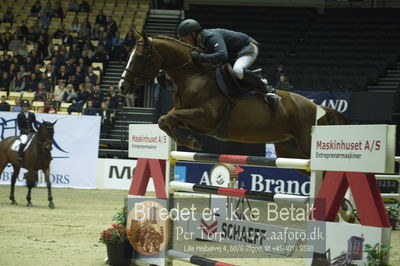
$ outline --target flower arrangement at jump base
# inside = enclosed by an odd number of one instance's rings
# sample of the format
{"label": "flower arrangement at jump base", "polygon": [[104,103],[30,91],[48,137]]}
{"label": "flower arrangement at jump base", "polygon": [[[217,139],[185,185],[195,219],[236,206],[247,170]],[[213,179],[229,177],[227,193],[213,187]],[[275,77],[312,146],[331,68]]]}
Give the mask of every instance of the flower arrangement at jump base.
{"label": "flower arrangement at jump base", "polygon": [[103,230],[99,239],[100,242],[107,245],[114,245],[123,242],[126,238],[126,231],[124,227],[118,224],[112,224],[112,227]]}
{"label": "flower arrangement at jump base", "polygon": [[121,266],[130,264],[130,260],[132,256],[132,249],[129,244],[127,240],[126,221],[127,217],[127,211],[126,207],[119,209],[112,219],[113,223],[112,226],[102,231],[100,235],[99,242],[105,244],[107,248],[108,264],[113,265],[119,265]]}

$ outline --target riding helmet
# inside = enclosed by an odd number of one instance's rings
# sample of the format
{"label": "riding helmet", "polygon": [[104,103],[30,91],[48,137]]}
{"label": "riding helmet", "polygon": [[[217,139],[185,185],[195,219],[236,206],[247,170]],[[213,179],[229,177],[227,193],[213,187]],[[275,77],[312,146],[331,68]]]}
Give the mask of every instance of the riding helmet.
{"label": "riding helmet", "polygon": [[193,32],[193,31],[197,31],[202,30],[202,28],[201,26],[196,20],[192,19],[187,19],[185,20],[184,20],[178,25],[177,30],[178,38],[182,38],[187,35]]}
{"label": "riding helmet", "polygon": [[26,106],[30,107],[30,102],[28,100],[24,99],[21,101],[21,105],[22,107],[26,105]]}

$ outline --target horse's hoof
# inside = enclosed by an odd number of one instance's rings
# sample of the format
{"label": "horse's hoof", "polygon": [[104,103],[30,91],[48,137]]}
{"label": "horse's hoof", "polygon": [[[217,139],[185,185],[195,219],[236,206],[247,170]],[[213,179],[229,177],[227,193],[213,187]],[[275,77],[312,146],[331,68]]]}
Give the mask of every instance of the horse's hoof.
{"label": "horse's hoof", "polygon": [[12,200],[11,204],[14,205],[18,205],[18,203],[14,200]]}
{"label": "horse's hoof", "polygon": [[27,203],[27,207],[33,207],[32,203],[28,202],[30,203]]}
{"label": "horse's hoof", "polygon": [[55,207],[53,202],[50,202],[49,205],[48,205],[50,209],[54,209]]}

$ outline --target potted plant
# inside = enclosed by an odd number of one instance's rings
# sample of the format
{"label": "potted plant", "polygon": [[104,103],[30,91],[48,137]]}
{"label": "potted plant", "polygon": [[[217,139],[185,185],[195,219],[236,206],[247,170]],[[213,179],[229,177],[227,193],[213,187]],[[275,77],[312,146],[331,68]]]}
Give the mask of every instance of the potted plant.
{"label": "potted plant", "polygon": [[391,224],[393,230],[395,230],[397,226],[399,218],[399,210],[398,208],[394,206],[391,206],[386,208],[387,214]]}
{"label": "potted plant", "polygon": [[367,253],[367,258],[368,266],[391,266],[385,262],[388,260],[388,254],[391,247],[387,246],[383,244],[378,243],[373,247],[368,244],[364,245],[365,249],[364,251]]}
{"label": "potted plant", "polygon": [[130,264],[130,260],[132,256],[132,250],[127,240],[126,225],[126,207],[121,209],[114,215],[112,220],[115,222],[111,227],[106,229],[102,231],[99,239],[100,243],[105,244],[107,248],[108,262],[111,265],[117,265],[121,266]]}

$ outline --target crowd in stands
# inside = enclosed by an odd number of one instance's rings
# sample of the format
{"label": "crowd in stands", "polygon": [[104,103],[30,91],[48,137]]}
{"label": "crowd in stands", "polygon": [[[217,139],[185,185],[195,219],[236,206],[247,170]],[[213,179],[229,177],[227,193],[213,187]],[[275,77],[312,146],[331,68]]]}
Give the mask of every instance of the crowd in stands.
{"label": "crowd in stands", "polygon": [[[53,7],[51,2],[36,1],[30,9],[30,16],[19,25],[14,22],[13,6],[8,7],[1,20],[4,31],[0,32],[0,93],[1,97],[0,104],[0,111],[19,111],[18,106],[21,98],[28,99],[32,102],[40,102],[44,104],[38,108],[39,112],[56,113],[63,103],[68,104],[68,112],[81,112],[87,115],[98,115],[97,110],[113,109],[118,107],[117,95],[113,86],[109,87],[107,92],[102,92],[100,85],[101,72],[109,60],[126,61],[128,54],[136,43],[132,30],[128,32],[124,38],[120,38],[117,24],[111,16],[106,17],[101,9],[96,16],[96,21],[94,25],[90,24],[88,17],[81,21],[75,16],[71,25],[65,25],[63,21],[65,11],[58,0]],[[90,8],[88,2],[84,0],[79,2],[72,0],[69,4],[68,11],[79,12],[88,12]],[[50,32],[49,27],[51,21],[56,18],[61,21],[57,30]],[[12,93],[20,96],[14,98],[12,104],[7,103]],[[27,26],[30,20],[35,22],[31,26]]]}

